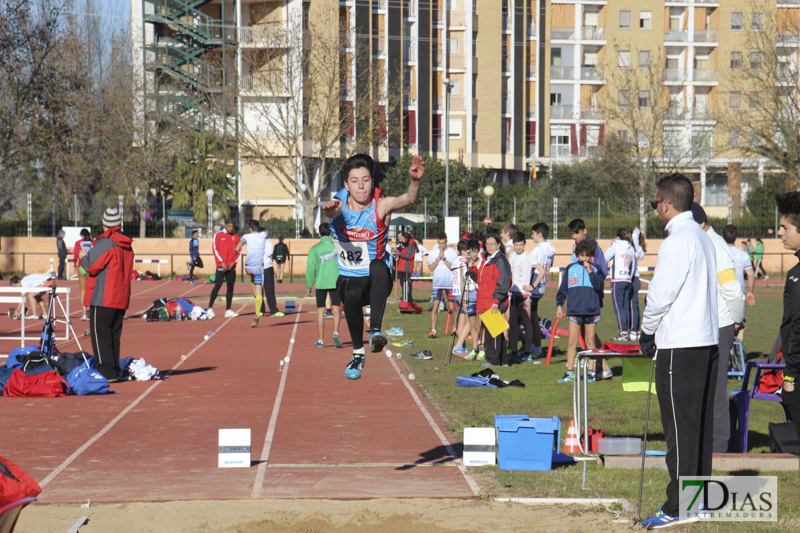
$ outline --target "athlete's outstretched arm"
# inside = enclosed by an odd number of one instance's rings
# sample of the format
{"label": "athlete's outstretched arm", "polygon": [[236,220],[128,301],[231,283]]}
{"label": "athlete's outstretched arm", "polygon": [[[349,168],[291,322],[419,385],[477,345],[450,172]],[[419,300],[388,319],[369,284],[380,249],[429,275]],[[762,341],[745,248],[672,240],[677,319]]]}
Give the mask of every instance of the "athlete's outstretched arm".
{"label": "athlete's outstretched arm", "polygon": [[321,208],[323,212],[328,218],[332,220],[338,217],[342,214],[343,208],[342,203],[339,199],[334,199],[322,205]]}
{"label": "athlete's outstretched arm", "polygon": [[410,183],[406,193],[398,197],[387,197],[378,203],[379,215],[383,218],[395,211],[409,206],[415,203],[418,199],[419,195],[420,183],[425,171],[425,164],[422,158],[418,156],[414,156],[412,163],[409,169]]}

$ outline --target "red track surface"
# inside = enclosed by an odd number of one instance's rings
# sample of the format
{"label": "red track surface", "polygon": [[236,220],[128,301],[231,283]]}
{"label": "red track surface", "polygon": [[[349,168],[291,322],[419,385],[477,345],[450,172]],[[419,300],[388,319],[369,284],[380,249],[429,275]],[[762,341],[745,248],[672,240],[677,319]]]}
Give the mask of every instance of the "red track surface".
{"label": "red track surface", "polygon": [[[252,305],[234,304],[234,310],[244,309],[241,318],[221,319],[224,303],[217,301],[218,318],[208,322],[149,323],[134,317],[125,322],[122,340],[123,356],[141,357],[162,370],[174,369],[169,381],[128,382],[111,385],[115,394],[106,396],[0,400],[4,423],[0,453],[16,462],[44,486],[39,502],[120,501],[269,498],[474,497],[475,493],[443,443],[437,414],[426,405],[395,361],[382,354],[369,355],[361,381],[346,380],[343,370],[350,356],[348,348],[312,348],[316,335],[315,314],[305,312],[280,318],[262,318],[258,329],[251,329]],[[212,286],[162,282],[135,282],[130,314],[144,310],[157,297],[182,295],[205,307]],[[217,468],[219,428],[252,428],[252,466],[248,468]],[[0,317],[0,331],[11,332],[19,323]],[[73,320],[81,314],[74,291],[71,300]],[[6,353],[18,344],[2,340],[0,352]],[[88,322],[74,322],[79,335],[88,328]],[[281,373],[278,362],[289,355],[290,361]],[[89,337],[82,337],[83,348],[91,352]],[[237,293],[247,293],[250,285],[237,285]],[[64,351],[76,350],[74,342],[61,346]],[[215,331],[206,342],[203,337],[209,330]]]}

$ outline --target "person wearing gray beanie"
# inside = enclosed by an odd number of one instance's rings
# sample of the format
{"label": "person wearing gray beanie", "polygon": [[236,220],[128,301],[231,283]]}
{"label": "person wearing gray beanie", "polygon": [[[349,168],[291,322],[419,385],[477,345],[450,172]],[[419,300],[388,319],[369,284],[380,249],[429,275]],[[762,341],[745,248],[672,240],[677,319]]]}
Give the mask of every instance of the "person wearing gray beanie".
{"label": "person wearing gray beanie", "polygon": [[82,304],[89,307],[89,315],[91,339],[98,371],[111,382],[118,381],[120,374],[119,358],[120,354],[120,344],[124,315],[130,303],[131,281],[134,259],[132,239],[121,232],[122,216],[118,208],[110,206],[104,213],[102,222],[105,231],[98,237],[88,252],[83,250],[79,253],[80,263],[80,271],[88,276],[87,285]]}

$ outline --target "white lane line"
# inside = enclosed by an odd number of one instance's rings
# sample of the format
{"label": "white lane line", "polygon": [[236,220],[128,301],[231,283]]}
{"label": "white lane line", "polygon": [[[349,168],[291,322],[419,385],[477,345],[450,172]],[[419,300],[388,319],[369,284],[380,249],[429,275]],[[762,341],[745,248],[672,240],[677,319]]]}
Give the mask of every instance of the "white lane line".
{"label": "white lane line", "polygon": [[470,488],[476,497],[480,494],[480,489],[478,485],[468,474],[463,464],[456,454],[452,446],[431,415],[406,377],[401,371],[394,358],[389,358],[389,360],[414,400],[416,404],[445,448],[452,459],[458,466],[460,472],[461,472]]}
{"label": "white lane line", "polygon": [[[284,365],[279,387],[274,404],[267,431],[257,472],[252,491],[251,497],[256,498],[260,497],[270,452],[274,437],[277,420],[290,364],[290,361]],[[290,358],[292,353],[302,307],[302,305],[297,308],[295,322],[286,356]]]}
{"label": "white lane line", "polygon": [[[141,402],[157,387],[164,381],[162,380],[157,380],[129,405],[124,409],[101,430],[87,441],[65,460],[42,481],[39,484],[42,489],[54,479],[76,459],[93,444],[111,430],[121,419]],[[185,360],[180,360],[170,369],[170,373],[178,368],[186,361],[199,349],[213,337],[208,338],[210,339],[205,339],[189,352]],[[234,318],[232,317],[224,321],[215,331],[219,331],[227,325]],[[241,311],[245,307],[244,305],[238,310]]]}

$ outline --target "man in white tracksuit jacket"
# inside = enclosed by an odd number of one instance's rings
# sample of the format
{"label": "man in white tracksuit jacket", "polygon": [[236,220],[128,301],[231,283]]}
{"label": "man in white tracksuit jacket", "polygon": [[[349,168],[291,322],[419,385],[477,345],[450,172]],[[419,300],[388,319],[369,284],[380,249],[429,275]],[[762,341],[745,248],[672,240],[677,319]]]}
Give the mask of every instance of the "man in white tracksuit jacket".
{"label": "man in white tracksuit jacket", "polygon": [[649,288],[642,324],[640,342],[643,353],[656,357],[655,379],[667,449],[666,461],[670,479],[666,490],[667,500],[655,515],[641,522],[643,527],[652,529],[696,520],[696,517],[679,517],[679,476],[706,476],[711,475],[713,402],[719,356],[718,282],[714,245],[692,217],[691,210],[694,192],[691,182],[683,174],[672,174],[661,179],[657,184],[656,199],[651,204],[669,234],[659,248],[657,266]]}
{"label": "man in white tracksuit jacket", "polygon": [[730,422],[727,386],[728,359],[732,348],[737,325],[743,322],[745,314],[745,298],[735,273],[735,260],[728,244],[707,222],[707,216],[703,208],[695,201],[691,210],[695,220],[711,239],[715,249],[717,269],[717,279],[719,284],[718,297],[719,340],[718,346],[720,357],[717,371],[713,423],[713,442],[712,447],[714,453],[727,453],[730,436]]}

